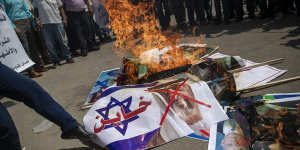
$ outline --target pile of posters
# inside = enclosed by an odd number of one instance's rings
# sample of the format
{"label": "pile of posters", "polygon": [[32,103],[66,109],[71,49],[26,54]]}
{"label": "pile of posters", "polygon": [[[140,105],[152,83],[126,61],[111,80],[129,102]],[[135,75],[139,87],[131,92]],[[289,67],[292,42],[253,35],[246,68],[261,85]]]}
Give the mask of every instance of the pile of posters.
{"label": "pile of posters", "polygon": [[[183,74],[182,78],[187,80],[174,82],[169,82],[178,79],[179,75],[157,82],[149,84],[120,86],[116,86],[117,77],[121,70],[117,68],[102,72],[87,99],[85,105],[93,104],[85,116],[83,120],[85,128],[89,133],[95,135],[93,141],[97,144],[108,148],[112,150],[116,149],[133,150],[151,148],[171,141],[183,137],[195,138],[201,140],[209,140],[209,149],[249,149],[253,143],[251,125],[249,121],[249,116],[243,116],[246,112],[242,112],[234,107],[232,103],[225,103],[221,102],[222,107],[205,81],[196,82],[187,78]],[[233,74],[237,90],[268,82],[286,72],[286,70],[281,70],[267,65],[258,67],[245,71]],[[258,96],[238,101],[234,100],[236,106],[247,106],[261,99],[274,99],[284,100],[290,96],[279,94],[272,95]],[[228,56],[218,53],[209,57],[213,59]],[[245,66],[250,66],[257,63],[244,59]],[[162,88],[159,84],[165,85]]]}

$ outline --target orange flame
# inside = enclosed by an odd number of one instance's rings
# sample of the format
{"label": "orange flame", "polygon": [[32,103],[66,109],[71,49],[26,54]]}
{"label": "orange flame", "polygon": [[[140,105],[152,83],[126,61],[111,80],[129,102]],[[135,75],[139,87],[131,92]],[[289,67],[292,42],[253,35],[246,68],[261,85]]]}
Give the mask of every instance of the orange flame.
{"label": "orange flame", "polygon": [[[155,14],[153,8],[154,0],[144,0],[140,1],[136,4],[132,4],[134,0],[107,0],[105,4],[107,11],[109,15],[110,22],[110,26],[115,34],[116,38],[115,47],[121,50],[126,50],[132,53],[133,56],[140,59],[142,64],[146,64],[149,72],[156,72],[190,64],[194,60],[190,60],[194,57],[185,58],[183,51],[176,47],[183,35],[168,36],[160,31],[159,26],[155,18]],[[152,50],[155,49],[159,51],[159,53],[146,53]],[[169,46],[169,49],[162,53],[162,49]],[[155,59],[157,56],[159,60]]]}

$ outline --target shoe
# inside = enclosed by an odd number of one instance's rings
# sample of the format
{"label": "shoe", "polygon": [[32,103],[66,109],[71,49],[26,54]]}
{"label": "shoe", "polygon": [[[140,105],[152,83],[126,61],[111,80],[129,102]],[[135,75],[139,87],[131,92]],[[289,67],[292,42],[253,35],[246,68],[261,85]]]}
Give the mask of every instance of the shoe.
{"label": "shoe", "polygon": [[94,45],[94,46],[88,48],[88,52],[89,51],[99,50],[99,46]]}
{"label": "shoe", "polygon": [[69,63],[74,63],[74,60],[71,58],[67,58],[66,61],[66,63],[71,64]]}
{"label": "shoe", "polygon": [[35,71],[31,71],[29,74],[30,79],[31,78],[35,78],[40,77],[43,75]]}
{"label": "shoe", "polygon": [[40,72],[44,72],[48,71],[48,69],[44,67],[41,67],[35,71]]}
{"label": "shoe", "polygon": [[81,49],[81,56],[85,57],[86,56],[88,55],[88,50],[86,49]]}
{"label": "shoe", "polygon": [[59,62],[54,62],[53,65],[54,68],[58,67],[56,66],[61,66],[61,63]]}
{"label": "shoe", "polygon": [[80,125],[66,132],[64,132],[61,134],[61,138],[67,140],[76,139],[80,140],[81,143],[90,147],[97,147],[91,140],[91,139],[93,135],[89,135],[83,128],[82,125]]}

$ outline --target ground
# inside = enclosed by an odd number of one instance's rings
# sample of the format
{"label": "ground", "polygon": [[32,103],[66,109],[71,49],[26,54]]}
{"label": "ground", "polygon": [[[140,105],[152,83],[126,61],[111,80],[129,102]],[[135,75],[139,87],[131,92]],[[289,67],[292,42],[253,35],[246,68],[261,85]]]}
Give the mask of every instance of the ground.
{"label": "ground", "polygon": [[[274,65],[276,68],[289,70],[286,74],[277,79],[281,79],[300,75],[300,39],[300,17],[289,16],[279,20],[256,20],[252,21],[248,20],[238,23],[233,23],[229,25],[205,25],[201,26],[202,39],[202,43],[206,43],[212,46],[221,46],[220,52],[231,55],[238,55],[242,57],[256,62],[260,62],[277,58],[285,58],[284,63]],[[119,67],[122,59],[112,51],[113,43],[107,43],[102,45],[100,50],[91,52],[87,57],[75,57],[75,64],[66,64],[54,70],[50,70],[44,73],[42,77],[34,79],[44,88],[69,112],[80,122],[87,111],[80,111],[79,107],[85,100],[100,72],[105,70]],[[34,134],[31,129],[41,123],[45,119],[21,103],[7,99],[2,99],[1,102],[5,105],[12,116],[20,135],[22,145],[26,147],[26,150],[83,150],[87,148],[76,140],[69,141],[60,139],[61,130],[55,125],[46,131],[39,134]],[[180,150],[185,149],[192,150],[207,149],[207,143],[187,138],[183,138],[153,149],[156,150],[167,150],[165,149]],[[255,95],[271,93],[300,92],[300,81],[295,81],[252,93],[249,95]],[[188,36],[184,40],[189,41],[196,37]]]}

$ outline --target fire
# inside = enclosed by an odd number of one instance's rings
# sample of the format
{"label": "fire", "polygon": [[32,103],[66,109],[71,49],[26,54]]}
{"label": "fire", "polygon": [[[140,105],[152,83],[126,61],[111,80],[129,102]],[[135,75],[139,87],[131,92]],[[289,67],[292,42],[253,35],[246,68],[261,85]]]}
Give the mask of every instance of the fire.
{"label": "fire", "polygon": [[[173,34],[170,37],[168,34],[160,32],[159,25],[155,19],[155,15],[153,7],[154,0],[143,0],[138,2],[133,0],[108,0],[105,4],[108,14],[109,14],[110,26],[115,34],[116,38],[115,47],[123,51],[125,50],[130,52],[132,56],[139,59],[141,64],[145,64],[147,67],[149,73],[156,72],[190,64],[193,62],[194,57],[186,57],[181,49],[177,46],[183,36],[178,34]],[[192,55],[196,55],[203,52],[203,49],[198,49],[200,50]],[[129,69],[132,71],[137,71],[133,69]]]}

